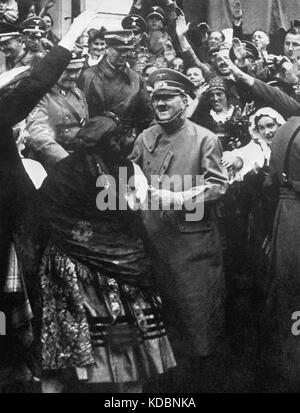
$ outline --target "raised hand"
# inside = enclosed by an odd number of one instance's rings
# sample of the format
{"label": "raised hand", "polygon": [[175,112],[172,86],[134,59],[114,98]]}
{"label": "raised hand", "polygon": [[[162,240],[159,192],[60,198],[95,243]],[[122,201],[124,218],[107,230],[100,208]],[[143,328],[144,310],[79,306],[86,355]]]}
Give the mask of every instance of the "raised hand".
{"label": "raised hand", "polygon": [[246,49],[245,44],[241,42],[238,38],[234,38],[232,44],[233,49],[236,57],[239,62],[240,63],[244,63],[246,58]]}
{"label": "raised hand", "polygon": [[243,10],[241,6],[241,2],[238,0],[234,0],[231,6],[231,10],[232,16],[234,20],[241,20],[243,17]]}
{"label": "raised hand", "polygon": [[206,93],[209,88],[209,84],[205,83],[204,83],[195,90],[195,94],[199,99]]}
{"label": "raised hand", "polygon": [[186,20],[184,16],[181,15],[177,17],[176,24],[176,33],[179,39],[185,36],[189,29],[189,24],[186,23]]}
{"label": "raised hand", "polygon": [[76,41],[84,32],[87,29],[91,22],[93,20],[98,16],[99,12],[98,10],[87,10],[82,13],[76,18],[74,20],[69,30],[59,44],[69,50],[71,51],[74,46]]}

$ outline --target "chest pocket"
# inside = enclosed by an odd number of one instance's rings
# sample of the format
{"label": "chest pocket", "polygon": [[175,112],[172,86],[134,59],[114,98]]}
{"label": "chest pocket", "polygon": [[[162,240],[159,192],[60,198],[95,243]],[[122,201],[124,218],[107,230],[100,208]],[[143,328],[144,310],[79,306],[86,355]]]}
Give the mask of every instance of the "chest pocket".
{"label": "chest pocket", "polygon": [[211,221],[206,217],[199,221],[191,222],[193,221],[187,221],[185,218],[186,214],[191,214],[194,212],[190,212],[189,211],[185,212],[178,212],[175,216],[176,223],[179,231],[183,233],[188,233],[205,232],[209,232],[213,230],[213,225]]}

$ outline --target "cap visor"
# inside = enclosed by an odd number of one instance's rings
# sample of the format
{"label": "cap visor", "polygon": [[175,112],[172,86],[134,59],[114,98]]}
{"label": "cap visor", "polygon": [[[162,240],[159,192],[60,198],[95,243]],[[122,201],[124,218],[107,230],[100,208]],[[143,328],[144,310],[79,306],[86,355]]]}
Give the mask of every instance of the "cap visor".
{"label": "cap visor", "polygon": [[183,93],[187,93],[182,90],[177,89],[179,90],[163,89],[157,89],[153,91],[153,95],[178,95]]}

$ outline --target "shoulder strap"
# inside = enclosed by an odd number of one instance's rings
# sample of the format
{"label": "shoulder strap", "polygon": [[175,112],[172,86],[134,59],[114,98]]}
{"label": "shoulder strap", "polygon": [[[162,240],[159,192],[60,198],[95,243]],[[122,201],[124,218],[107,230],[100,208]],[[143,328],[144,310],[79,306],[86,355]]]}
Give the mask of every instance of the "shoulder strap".
{"label": "shoulder strap", "polygon": [[60,95],[58,92],[54,91],[52,91],[52,94],[57,101],[61,104],[67,107],[70,112],[75,118],[82,127],[84,126],[87,120],[86,118],[82,118],[78,112],[75,109],[64,96]]}

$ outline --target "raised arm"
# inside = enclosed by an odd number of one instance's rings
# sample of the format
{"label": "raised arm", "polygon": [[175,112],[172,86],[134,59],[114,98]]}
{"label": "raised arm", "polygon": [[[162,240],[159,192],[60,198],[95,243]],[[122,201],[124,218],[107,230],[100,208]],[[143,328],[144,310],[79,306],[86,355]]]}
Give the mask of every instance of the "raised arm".
{"label": "raised arm", "polygon": [[202,63],[196,55],[192,47],[188,41],[186,35],[189,25],[187,24],[184,16],[178,16],[176,23],[176,32],[181,49],[182,53],[182,57],[184,60],[187,66],[192,67],[199,67],[202,71],[205,78],[210,74],[210,68],[206,64]]}
{"label": "raised arm", "polygon": [[3,125],[12,126],[19,122],[28,116],[28,115],[41,99],[55,84],[67,66],[71,57],[71,52],[77,39],[83,32],[87,28],[90,21],[96,17],[97,13],[88,11],[81,14],[73,23],[69,31],[58,45],[51,50],[42,60],[38,62],[31,74],[27,78],[23,79],[15,89],[0,98],[0,123]]}
{"label": "raised arm", "polygon": [[236,80],[236,81],[249,87],[249,89],[255,98],[263,100],[265,104],[272,107],[280,113],[285,117],[298,116],[300,115],[300,103],[279,89],[271,86],[258,79],[255,78],[244,72],[240,69],[229,59],[222,59],[230,68]]}

